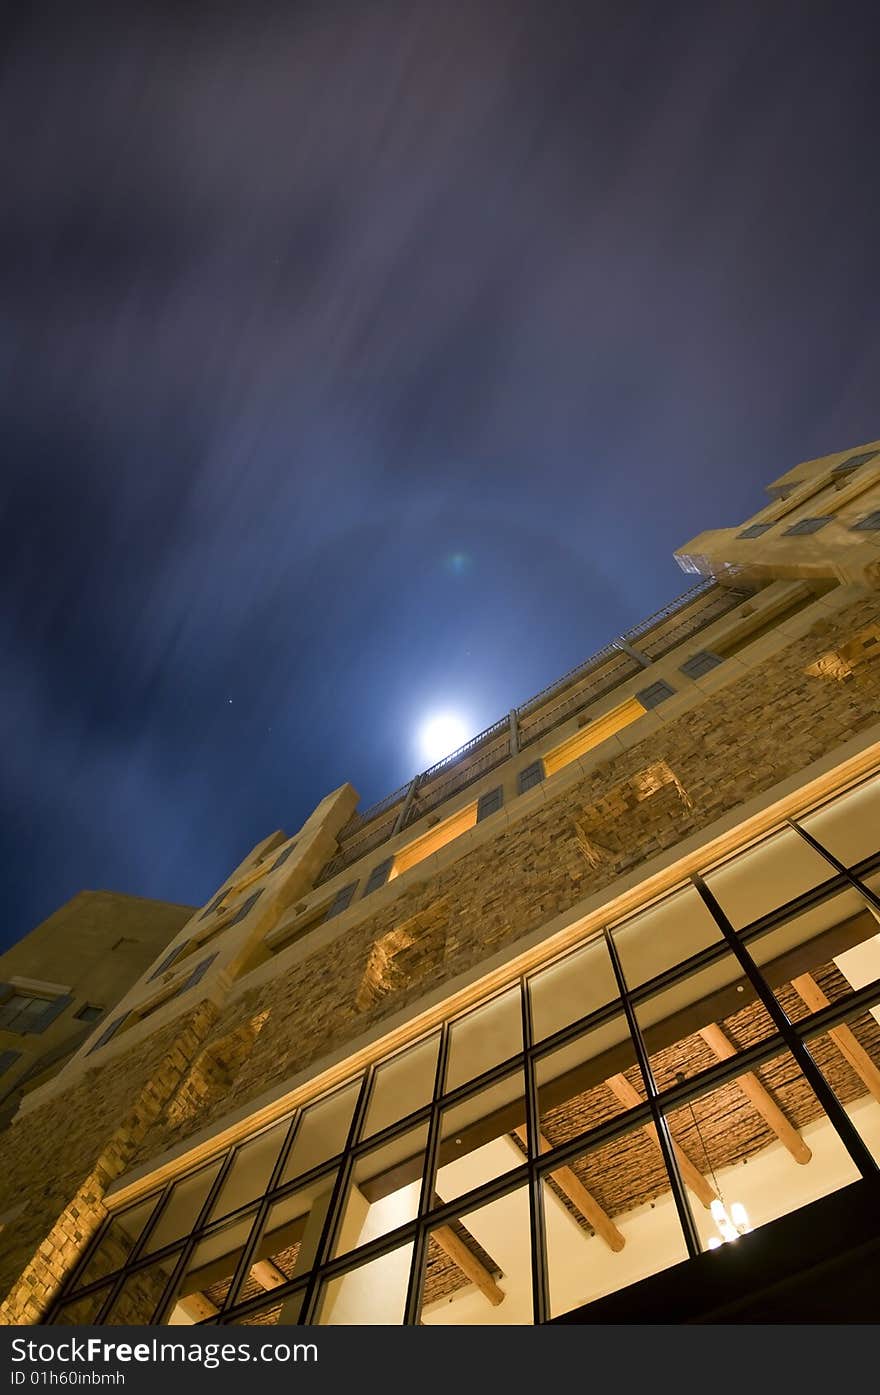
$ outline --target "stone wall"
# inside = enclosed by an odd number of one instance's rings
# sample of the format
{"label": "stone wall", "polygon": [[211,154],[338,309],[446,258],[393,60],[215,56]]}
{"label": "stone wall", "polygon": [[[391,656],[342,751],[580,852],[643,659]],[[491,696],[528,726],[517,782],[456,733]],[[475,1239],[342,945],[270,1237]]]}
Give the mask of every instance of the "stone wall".
{"label": "stone wall", "polygon": [[225,1097],[178,1129],[160,1119],[138,1154],[141,1161],[269,1089],[424,994],[525,935],[621,875],[797,771],[874,722],[880,710],[880,662],[861,663],[844,683],[806,672],[817,656],[862,630],[880,615],[880,597],[872,595],[816,624],[809,633],[628,750],[613,757],[524,820],[514,824],[329,945],[231,1005],[216,1027],[220,1037],[244,1017],[272,1010],[250,1054]]}
{"label": "stone wall", "polygon": [[880,618],[880,597],[868,593],[730,684],[592,770],[582,780],[432,876],[309,957],[237,997],[217,1016],[205,1005],[139,1047],[89,1072],[61,1103],[56,1099],[15,1124],[0,1142],[0,1215],[27,1193],[29,1209],[0,1236],[0,1293],[13,1286],[1,1313],[5,1321],[37,1321],[103,1215],[103,1197],[111,1179],[280,1083],[503,947],[509,946],[645,860],[794,773],[876,721],[880,705],[880,664],[865,657],[841,680],[815,670],[816,660],[861,633]]}

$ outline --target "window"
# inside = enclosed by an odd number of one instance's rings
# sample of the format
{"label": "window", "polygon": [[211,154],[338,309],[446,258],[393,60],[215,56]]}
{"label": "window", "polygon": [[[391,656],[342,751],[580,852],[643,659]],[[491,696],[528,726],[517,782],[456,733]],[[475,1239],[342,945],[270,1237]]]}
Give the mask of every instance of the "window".
{"label": "window", "polygon": [[291,855],[295,848],[295,843],[291,843],[278,857],[268,871],[273,872],[283,864]]}
{"label": "window", "polygon": [[880,509],[867,515],[852,526],[852,531],[880,531]]}
{"label": "window", "polygon": [[521,795],[544,780],[544,769],[542,760],[537,760],[519,772],[518,781],[518,790]]}
{"label": "window", "polygon": [[388,858],[373,869],[368,878],[362,895],[366,896],[386,883],[390,873],[393,862],[393,858]]}
{"label": "window", "polygon": [[122,1014],[111,1022],[105,1029],[96,1042],[91,1046],[86,1054],[89,1055],[108,1042],[118,1031],[124,1022],[131,1014],[127,1012]]}
{"label": "window", "polygon": [[503,788],[499,786],[480,797],[477,806],[477,822],[492,815],[503,807]]}
{"label": "window", "polygon": [[572,736],[545,754],[543,761],[545,775],[551,776],[644,715],[645,707],[635,698],[631,698],[604,715],[588,721]]}
{"label": "window", "polygon": [[171,967],[176,960],[183,954],[189,944],[189,940],[186,940],[169,951],[146,981],[151,982]]}
{"label": "window", "polygon": [[802,535],[815,533],[834,520],[834,515],[821,517],[803,518],[785,530],[782,536]]}
{"label": "window", "polygon": [[344,912],[349,906],[352,900],[357,886],[357,882],[353,882],[340,890],[331,904],[326,914],[325,919],[329,919]]}
{"label": "window", "polygon": [[696,679],[704,675],[724,661],[719,656],[709,651],[700,651],[693,655],[680,666],[680,671],[692,679]]}
{"label": "window", "polygon": [[5,1050],[0,1053],[0,1075],[3,1075],[21,1056],[20,1052],[12,1050]]}
{"label": "window", "polygon": [[761,523],[751,525],[736,535],[741,539],[753,539],[762,535],[770,529],[773,525],[772,523]]}
{"label": "window", "polygon": [[853,472],[863,464],[868,462],[880,453],[880,452],[874,450],[852,455],[833,469],[832,474],[839,475]]}
{"label": "window", "polygon": [[233,917],[224,928],[228,929],[244,920],[250,912],[256,902],[262,894],[262,889],[255,892],[242,903]]}
{"label": "window", "polygon": [[662,680],[658,681],[639,691],[635,695],[644,708],[650,710],[674,695],[675,691],[670,684]]}
{"label": "window", "polygon": [[33,1034],[42,1033],[71,1002],[70,995],[46,998],[17,989],[11,985],[3,985],[0,989],[0,1029],[21,1034],[29,1033]]}
{"label": "window", "polygon": [[199,919],[205,919],[218,909],[229,891],[227,887],[215,896],[202,913]]}
{"label": "window", "polygon": [[102,1016],[105,1010],[103,1007],[86,1003],[74,1015],[77,1020],[89,1023],[96,1021]]}
{"label": "window", "polygon": [[453,841],[475,825],[477,817],[477,803],[473,802],[446,819],[438,822],[425,833],[406,846],[395,856],[391,875],[393,879]]}

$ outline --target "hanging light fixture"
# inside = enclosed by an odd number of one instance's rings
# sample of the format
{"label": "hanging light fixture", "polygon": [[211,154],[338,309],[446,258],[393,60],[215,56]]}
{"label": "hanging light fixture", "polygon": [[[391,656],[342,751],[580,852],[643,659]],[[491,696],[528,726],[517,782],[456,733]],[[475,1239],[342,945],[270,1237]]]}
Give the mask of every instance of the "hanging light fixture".
{"label": "hanging light fixture", "polygon": [[[721,1189],[710,1160],[707,1147],[697,1119],[693,1103],[689,1105],[692,1118],[717,1195],[710,1205],[710,1211],[719,1235],[709,1237],[707,1243],[710,1250],[718,1249],[723,1244],[735,1241],[742,1235],[751,1232],[752,1228],[745,1206],[739,1201],[731,1202],[729,1213],[723,1199]],[[679,1072],[677,1077],[680,1082],[686,1077]]]}

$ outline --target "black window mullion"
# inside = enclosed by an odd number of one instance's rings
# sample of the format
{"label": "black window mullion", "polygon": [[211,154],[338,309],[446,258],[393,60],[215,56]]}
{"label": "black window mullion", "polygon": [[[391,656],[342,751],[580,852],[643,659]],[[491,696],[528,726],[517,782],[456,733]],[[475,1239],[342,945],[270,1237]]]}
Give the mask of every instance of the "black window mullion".
{"label": "black window mullion", "polygon": [[800,1035],[795,1031],[791,1021],[722,910],[720,905],[701,877],[695,873],[690,879],[717,924],[760,1000],[828,1116],[861,1176],[872,1177],[877,1174],[877,1165]]}
{"label": "black window mullion", "polygon": [[352,1150],[360,1135],[366,1115],[375,1074],[374,1069],[366,1073],[362,1083],[346,1142],[343,1159],[336,1176],[320,1235],[311,1276],[305,1289],[300,1319],[301,1325],[311,1325],[316,1314],[319,1295],[321,1266],[332,1247],[342,1210],[342,1201],[346,1195],[354,1164]]}
{"label": "black window mullion", "polygon": [[249,1235],[233,1274],[221,1311],[225,1313],[230,1308],[234,1306],[237,1293],[250,1270],[253,1254],[260,1237],[264,1221],[275,1198],[273,1194],[286,1163],[305,1111],[301,1108],[293,1115],[263,1195],[259,1200]]}
{"label": "black window mullion", "polygon": [[186,1239],[180,1256],[165,1287],[151,1319],[151,1324],[161,1324],[192,1254],[200,1238],[200,1230],[210,1213],[231,1166],[235,1148],[229,1148],[211,1185],[189,1235]]}
{"label": "black window mullion", "polygon": [[423,1218],[432,1208],[436,1169],[439,1154],[441,1109],[437,1101],[442,1096],[448,1058],[450,1038],[450,1023],[444,1023],[441,1032],[424,1160],[424,1168],[417,1211],[418,1225],[414,1243],[405,1306],[404,1325],[418,1325],[420,1320],[429,1232]]}
{"label": "black window mullion", "polygon": [[530,1247],[534,1325],[542,1325],[547,1322],[550,1312],[543,1180],[533,1163],[542,1152],[539,1103],[533,1061],[531,1055],[533,1032],[530,995],[525,979],[520,981],[523,1043],[524,1047],[524,1086],[525,1094],[527,1153],[529,1164],[529,1193]]}
{"label": "black window mullion", "polygon": [[832,866],[839,875],[843,877],[850,886],[859,892],[873,909],[880,912],[880,896],[875,892],[850,870],[798,823],[792,819],[788,819],[788,823],[807,844]]}
{"label": "black window mullion", "polygon": [[674,1201],[682,1229],[689,1257],[696,1257],[703,1251],[674,1150],[672,1138],[666,1118],[658,1103],[658,1092],[650,1066],[649,1057],[634,1009],[628,997],[628,991],[617,949],[610,932],[606,929],[605,938],[627,1021],[646,1089],[647,1099],[660,1148],[670,1181]]}

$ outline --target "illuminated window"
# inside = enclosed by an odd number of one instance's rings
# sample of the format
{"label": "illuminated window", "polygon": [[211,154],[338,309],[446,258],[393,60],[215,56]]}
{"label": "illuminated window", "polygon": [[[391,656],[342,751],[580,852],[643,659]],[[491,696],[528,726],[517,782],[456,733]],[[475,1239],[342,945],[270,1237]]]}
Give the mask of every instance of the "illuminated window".
{"label": "illuminated window", "polygon": [[647,705],[637,698],[631,698],[612,711],[588,723],[579,731],[544,756],[543,764],[547,776],[551,776],[583,754],[599,745],[609,737],[643,716]]}
{"label": "illuminated window", "polygon": [[475,825],[477,818],[477,803],[474,802],[442,822],[396,854],[390,876],[396,877],[442,848]]}

